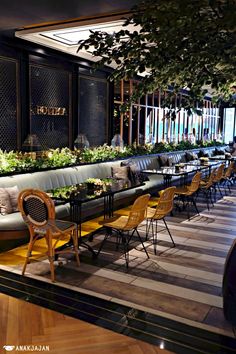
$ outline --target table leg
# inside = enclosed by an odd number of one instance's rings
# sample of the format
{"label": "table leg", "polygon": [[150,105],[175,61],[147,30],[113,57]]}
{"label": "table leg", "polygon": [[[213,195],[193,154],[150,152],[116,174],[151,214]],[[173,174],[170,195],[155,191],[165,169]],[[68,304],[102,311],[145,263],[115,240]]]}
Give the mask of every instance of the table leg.
{"label": "table leg", "polygon": [[85,242],[82,238],[82,215],[81,204],[79,203],[70,202],[70,213],[71,221],[73,221],[77,223],[78,227],[78,237],[79,245],[86,248],[92,253],[93,257],[97,255],[96,254],[92,247]]}

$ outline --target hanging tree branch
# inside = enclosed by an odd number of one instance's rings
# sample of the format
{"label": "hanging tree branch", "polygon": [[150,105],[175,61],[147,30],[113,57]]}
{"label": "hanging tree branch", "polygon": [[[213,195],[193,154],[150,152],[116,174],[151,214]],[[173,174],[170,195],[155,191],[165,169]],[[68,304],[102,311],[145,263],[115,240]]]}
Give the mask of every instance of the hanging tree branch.
{"label": "hanging tree branch", "polygon": [[[92,32],[89,38],[79,43],[78,51],[84,49],[92,51],[93,55],[100,59],[94,64],[95,68],[113,64],[115,68],[109,78],[111,81],[125,79],[132,79],[141,73],[145,76],[139,76],[140,83],[134,90],[129,103],[134,102],[143,95],[159,89],[166,90],[171,86],[170,95],[174,96],[182,88],[187,88],[188,94],[182,101],[182,107],[189,109],[197,101],[201,102],[209,89],[217,99],[232,100],[232,86],[236,85],[236,24],[235,20],[236,6],[236,0],[161,0],[155,1],[147,0],[136,6],[132,10],[131,16],[125,21],[123,29],[113,35],[103,32]],[[129,31],[129,24],[135,25],[136,30]]]}

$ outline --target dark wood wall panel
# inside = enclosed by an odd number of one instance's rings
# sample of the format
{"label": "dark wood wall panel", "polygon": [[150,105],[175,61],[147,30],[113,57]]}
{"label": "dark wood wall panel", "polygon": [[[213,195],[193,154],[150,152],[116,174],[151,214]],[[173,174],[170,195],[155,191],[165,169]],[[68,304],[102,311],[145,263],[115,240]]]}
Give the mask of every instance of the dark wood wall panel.
{"label": "dark wood wall panel", "polygon": [[86,134],[87,137],[91,146],[96,146],[101,145],[107,142],[108,128],[108,85],[106,80],[98,78],[84,76],[80,76],[79,79],[79,133]]}
{"label": "dark wood wall panel", "polygon": [[70,145],[71,123],[71,73],[60,69],[32,64],[30,66],[30,133],[37,135],[41,144],[44,149],[49,148],[65,147]]}
{"label": "dark wood wall panel", "polygon": [[16,150],[18,146],[17,138],[18,120],[18,107],[17,100],[18,96],[17,87],[17,75],[18,65],[16,60],[3,57],[0,57],[0,149],[9,151],[12,150]]}

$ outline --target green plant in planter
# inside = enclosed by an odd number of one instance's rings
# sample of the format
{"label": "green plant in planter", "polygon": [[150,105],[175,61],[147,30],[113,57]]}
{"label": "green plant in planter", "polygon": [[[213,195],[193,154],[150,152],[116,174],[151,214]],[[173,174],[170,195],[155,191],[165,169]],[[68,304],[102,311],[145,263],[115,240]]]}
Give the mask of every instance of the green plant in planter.
{"label": "green plant in planter", "polygon": [[20,163],[17,157],[17,153],[16,153],[12,151],[8,152],[0,150],[0,172],[2,173],[6,173],[13,172],[17,169],[20,164]]}
{"label": "green plant in planter", "polygon": [[127,146],[121,151],[118,149],[105,145],[87,149],[80,152],[76,152],[72,151],[68,148],[58,149],[51,149],[43,153],[41,157],[37,159],[34,159],[27,154],[19,152],[12,152],[14,151],[7,152],[0,150],[0,173],[3,174],[14,172],[29,171],[45,169],[46,168],[70,166],[77,163],[92,163],[111,160],[118,159],[140,155],[156,154],[166,152],[198,148],[218,145],[216,146],[224,145],[220,142],[201,142],[197,145],[187,141],[182,141],[178,144],[172,143],[162,143],[162,142],[152,145],[136,146],[138,145]]}
{"label": "green plant in planter", "polygon": [[41,162],[44,167],[61,167],[75,164],[77,160],[77,155],[68,148],[64,148],[60,149],[58,148],[56,149],[50,149],[47,153],[47,157]]}

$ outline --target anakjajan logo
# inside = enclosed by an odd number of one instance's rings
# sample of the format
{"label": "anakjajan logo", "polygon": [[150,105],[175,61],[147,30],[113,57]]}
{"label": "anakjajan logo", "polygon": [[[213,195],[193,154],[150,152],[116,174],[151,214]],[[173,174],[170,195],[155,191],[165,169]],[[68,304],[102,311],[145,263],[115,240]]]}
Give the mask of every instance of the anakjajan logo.
{"label": "anakjajan logo", "polygon": [[13,351],[15,347],[15,346],[8,345],[4,345],[3,348],[7,351]]}

